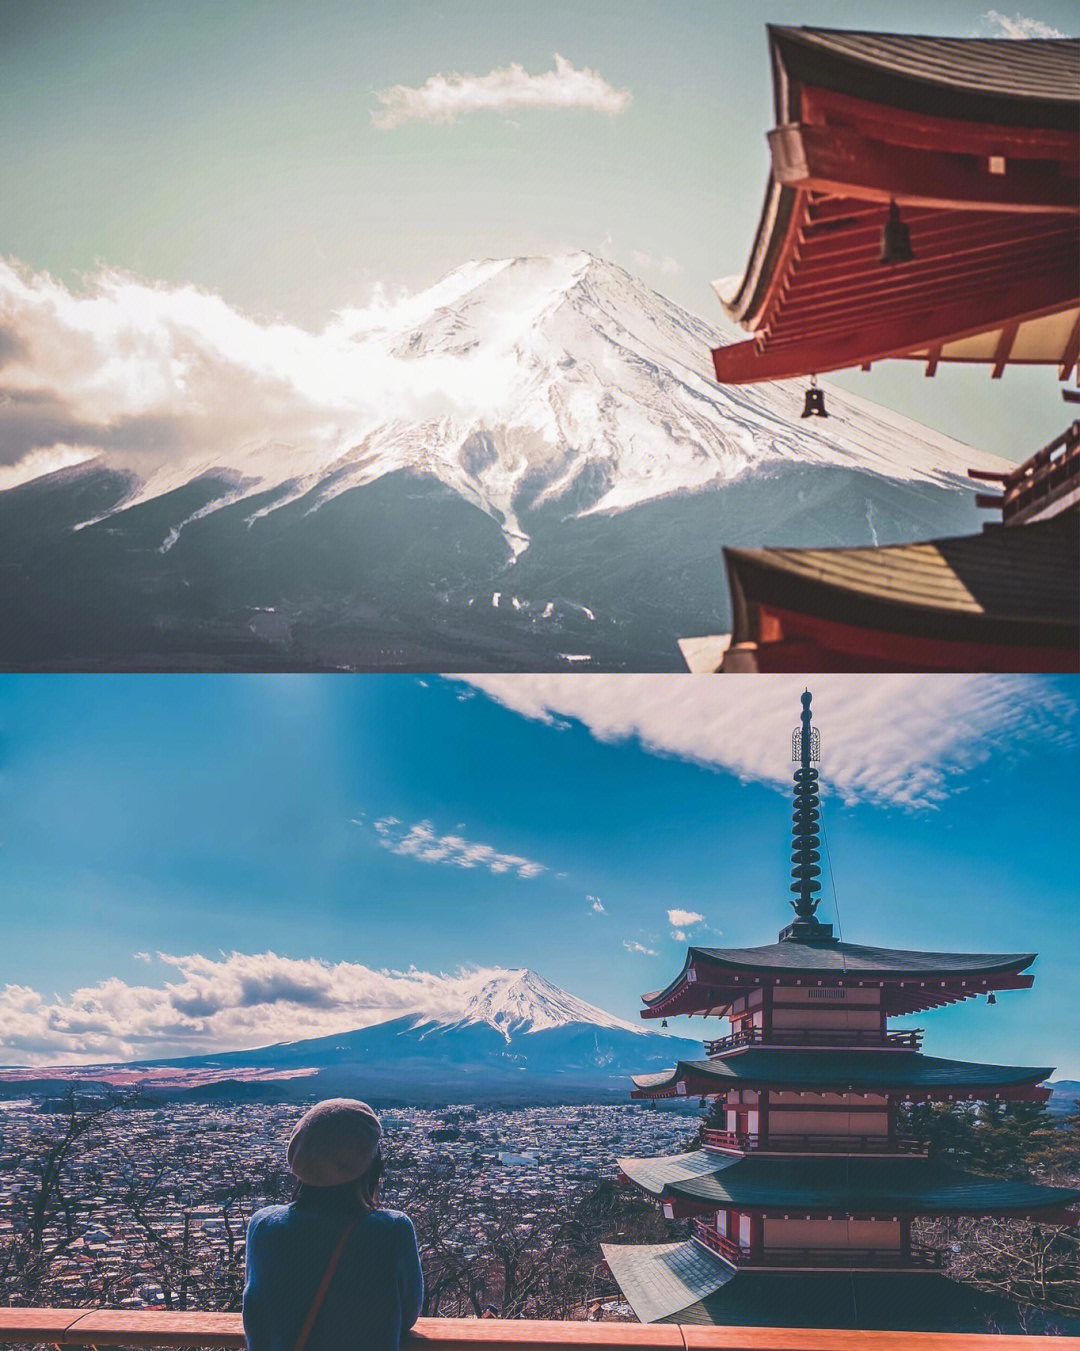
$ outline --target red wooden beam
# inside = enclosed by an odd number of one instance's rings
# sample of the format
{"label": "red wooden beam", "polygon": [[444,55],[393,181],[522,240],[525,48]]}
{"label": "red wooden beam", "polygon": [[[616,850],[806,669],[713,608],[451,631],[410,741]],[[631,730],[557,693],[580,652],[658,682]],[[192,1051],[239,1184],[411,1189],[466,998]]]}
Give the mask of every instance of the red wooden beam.
{"label": "red wooden beam", "polygon": [[839,92],[805,85],[801,91],[801,121],[834,127],[845,126],[867,137],[916,149],[935,150],[946,149],[987,156],[994,155],[1024,159],[1049,159],[1075,162],[1079,153],[1076,132],[1018,125],[1000,125],[970,122],[877,103]]}
{"label": "red wooden beam", "polygon": [[798,377],[839,369],[961,340],[993,330],[1014,319],[1024,322],[1080,305],[1080,295],[1063,293],[1053,285],[1031,288],[1024,279],[996,293],[981,295],[971,301],[934,308],[930,306],[900,321],[887,320],[855,332],[847,331],[825,340],[813,336],[774,351],[771,345],[760,351],[755,340],[724,346],[712,351],[717,382],[738,384]]}
{"label": "red wooden beam", "polygon": [[971,156],[947,150],[919,150],[867,138],[845,128],[791,123],[768,132],[775,181],[793,188],[842,194],[857,198],[924,206],[944,206],[962,210],[987,208],[1016,212],[1051,211],[1074,215],[1080,207],[1080,191],[1076,180],[1058,174],[1053,163],[1014,162],[1005,175],[991,174],[988,168],[972,166]]}

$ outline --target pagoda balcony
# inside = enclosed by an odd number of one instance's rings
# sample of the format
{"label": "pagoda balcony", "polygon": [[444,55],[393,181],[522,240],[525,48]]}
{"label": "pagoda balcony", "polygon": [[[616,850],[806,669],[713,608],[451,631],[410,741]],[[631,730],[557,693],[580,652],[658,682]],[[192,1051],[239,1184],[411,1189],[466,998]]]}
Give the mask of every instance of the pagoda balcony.
{"label": "pagoda balcony", "polygon": [[717,1058],[728,1052],[748,1046],[802,1047],[820,1049],[844,1048],[893,1049],[909,1051],[921,1051],[923,1028],[884,1032],[861,1029],[821,1029],[807,1028],[773,1029],[767,1039],[760,1028],[751,1026],[723,1037],[703,1042],[708,1058]]}
{"label": "pagoda balcony", "polygon": [[738,1269],[773,1270],[854,1271],[918,1271],[943,1269],[946,1263],[946,1251],[912,1243],[907,1250],[852,1248],[790,1248],[746,1249],[732,1239],[718,1233],[712,1223],[700,1219],[693,1222],[693,1238],[728,1263]]}
{"label": "pagoda balcony", "polygon": [[703,1144],[706,1149],[727,1153],[819,1154],[824,1155],[906,1155],[926,1158],[928,1147],[926,1141],[904,1134],[895,1136],[843,1134],[792,1134],[772,1132],[763,1140],[758,1133],[738,1132],[721,1129],[706,1129],[703,1133]]}
{"label": "pagoda balcony", "polygon": [[[403,1338],[403,1351],[477,1351],[520,1351],[524,1348],[564,1351],[579,1347],[599,1351],[687,1351],[848,1351],[856,1344],[860,1351],[896,1351],[900,1348],[926,1347],[926,1351],[1018,1351],[1060,1344],[1056,1339],[998,1334],[916,1333],[761,1327],[686,1326],[663,1323],[426,1318]],[[70,1308],[0,1308],[0,1346],[9,1347],[61,1346],[147,1348],[205,1348],[209,1351],[243,1351],[245,1344],[240,1313]]]}

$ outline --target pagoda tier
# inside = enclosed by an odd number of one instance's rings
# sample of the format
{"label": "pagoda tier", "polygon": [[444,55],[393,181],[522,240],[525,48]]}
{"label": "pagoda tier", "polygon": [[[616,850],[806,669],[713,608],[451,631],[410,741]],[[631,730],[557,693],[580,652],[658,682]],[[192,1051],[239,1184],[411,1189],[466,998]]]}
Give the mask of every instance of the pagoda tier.
{"label": "pagoda tier", "polygon": [[[823,1242],[832,1226],[846,1241],[833,1255],[840,1259],[855,1226],[864,1225],[867,1239],[897,1238],[896,1250],[885,1247],[872,1266],[895,1264],[903,1258],[900,1223],[916,1215],[970,1215],[1033,1219],[1066,1224],[1075,1222],[1070,1207],[1080,1205],[1080,1189],[1054,1187],[1025,1181],[975,1175],[918,1158],[723,1156],[704,1149],[652,1159],[618,1159],[623,1177],[663,1205],[670,1218],[716,1214],[719,1209],[752,1216],[751,1233],[764,1221],[763,1245],[754,1245],[741,1255],[736,1239],[731,1240],[734,1261],[761,1264],[777,1246],[782,1252],[771,1264],[790,1267],[793,1250],[808,1249],[804,1265],[817,1266],[830,1256]],[[872,1258],[872,1245],[868,1240],[866,1251]]]}
{"label": "pagoda tier", "polygon": [[[1014,1067],[950,1060],[911,1051],[793,1049],[780,1047],[751,1046],[746,1049],[699,1061],[678,1062],[672,1071],[633,1076],[635,1098],[711,1096],[744,1090],[781,1095],[803,1094],[808,1109],[815,1094],[829,1108],[828,1095],[856,1093],[888,1094],[891,1106],[901,1101],[991,1100],[1047,1101],[1051,1091],[1040,1086],[1052,1073],[1051,1067]],[[774,1109],[779,1105],[775,1098],[769,1098]]]}
{"label": "pagoda tier", "polygon": [[[926,1143],[907,1134],[899,1108],[906,1101],[1046,1101],[1051,1068],[966,1062],[921,1054],[921,1029],[889,1029],[886,1018],[983,994],[994,1003],[996,990],[1030,987],[1033,954],[973,954],[892,950],[840,942],[817,916],[820,879],[818,771],[820,739],[811,722],[809,693],[803,693],[801,725],[793,736],[792,920],[772,946],[727,949],[691,948],[680,976],[664,991],[645,997],[647,1018],[688,1012],[728,1017],[732,1032],[707,1044],[708,1058],[679,1062],[671,1071],[634,1077],[634,1098],[691,1096],[714,1100],[716,1117],[703,1132],[701,1148],[668,1157],[618,1160],[624,1179],[661,1204],[669,1219],[693,1218],[693,1238],[686,1244],[604,1249],[611,1269],[639,1318],[752,1323],[782,1321],[781,1308],[797,1307],[800,1324],[810,1324],[792,1284],[812,1271],[815,1282],[844,1278],[821,1308],[823,1325],[922,1327],[978,1326],[977,1295],[941,1277],[947,1255],[912,1241],[912,1221],[921,1215],[993,1217],[1072,1225],[1080,1221],[1080,1189],[969,1174],[929,1157]],[[855,1281],[876,1281],[873,1308],[852,1296]]]}
{"label": "pagoda tier", "polygon": [[1075,369],[1080,345],[1080,306],[1077,113],[1080,102],[1077,40],[964,39],[770,26],[769,35],[774,81],[776,126],[768,135],[772,163],[760,223],[743,276],[715,284],[729,315],[754,336],[713,350],[716,379],[725,385],[788,378],[897,358],[921,361],[932,376],[941,362],[983,363],[997,379],[1009,363],[1054,365],[1062,381]]}
{"label": "pagoda tier", "polygon": [[[640,1322],[698,1325],[847,1328],[937,1332],[962,1332],[992,1327],[1004,1333],[1041,1331],[1039,1319],[1028,1311],[1022,1316],[1010,1301],[972,1288],[934,1271],[873,1273],[851,1272],[778,1273],[765,1270],[738,1270],[718,1260],[700,1243],[694,1240],[660,1245],[603,1245],[604,1258]],[[1054,1317],[1054,1323],[1080,1332],[1080,1321]]]}
{"label": "pagoda tier", "polygon": [[[875,1029],[875,1012],[880,1043],[887,1044],[886,1018],[925,1011],[995,991],[1031,988],[1034,976],[1024,973],[1037,954],[972,954],[895,950],[836,941],[827,936],[811,943],[788,940],[757,947],[727,949],[690,947],[682,971],[666,989],[642,995],[644,1019],[681,1015],[728,1016],[738,1023],[754,1023],[767,1040],[781,1044],[800,1021],[796,1014],[803,1008],[831,997],[813,993],[822,990],[846,992],[831,998],[830,1009],[859,1006],[859,1017],[833,1020],[832,1033],[846,1024],[865,1038]],[[812,1026],[824,1031],[828,1021],[815,1016]]]}

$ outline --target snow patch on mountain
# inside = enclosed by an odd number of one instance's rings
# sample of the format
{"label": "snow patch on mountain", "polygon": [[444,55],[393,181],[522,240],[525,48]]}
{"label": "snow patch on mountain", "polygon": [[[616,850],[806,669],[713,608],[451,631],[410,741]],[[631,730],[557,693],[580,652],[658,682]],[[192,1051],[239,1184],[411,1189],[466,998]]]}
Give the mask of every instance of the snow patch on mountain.
{"label": "snow patch on mountain", "polygon": [[[718,332],[610,262],[576,251],[559,256],[470,262],[417,295],[342,311],[320,333],[250,319],[195,288],[153,287],[114,275],[98,279],[96,292],[78,297],[50,278],[25,277],[0,263],[0,299],[21,341],[8,373],[28,399],[57,398],[69,412],[81,445],[134,474],[136,486],[119,511],[209,476],[229,487],[197,515],[176,521],[159,546],[172,549],[187,523],[243,498],[263,496],[247,519],[249,527],[289,503],[304,500],[310,512],[351,489],[400,470],[432,476],[497,522],[514,559],[530,544],[523,517],[530,509],[556,503],[571,516],[623,511],[661,497],[706,490],[789,464],[841,466],[899,481],[969,489],[968,466],[999,470],[1005,463],[830,386],[828,421],[800,419],[801,384],[720,388],[712,378],[709,350],[723,341]],[[31,446],[26,463],[47,465],[49,446]]]}
{"label": "snow patch on mountain", "polygon": [[501,1033],[508,1042],[515,1033],[533,1033],[571,1024],[586,1024],[607,1028],[616,1028],[641,1034],[647,1029],[618,1018],[561,989],[529,969],[525,968],[484,973],[476,978],[473,988],[464,987],[467,1000],[460,1016],[456,1018],[443,1016],[436,1020],[443,1027],[459,1027],[486,1023]]}

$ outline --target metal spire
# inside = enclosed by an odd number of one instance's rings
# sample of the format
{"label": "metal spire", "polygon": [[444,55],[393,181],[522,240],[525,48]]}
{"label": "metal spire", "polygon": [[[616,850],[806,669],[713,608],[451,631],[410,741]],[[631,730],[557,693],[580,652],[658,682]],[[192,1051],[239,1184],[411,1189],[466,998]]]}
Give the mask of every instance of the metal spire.
{"label": "metal spire", "polygon": [[801,724],[792,734],[792,760],[799,766],[794,773],[794,783],[791,870],[793,881],[790,890],[796,898],[791,903],[797,919],[781,933],[781,939],[810,940],[832,940],[832,926],[821,924],[815,917],[821,884],[819,821],[818,771],[812,766],[820,760],[820,733],[811,723],[811,693],[807,690],[801,696],[802,707]]}

